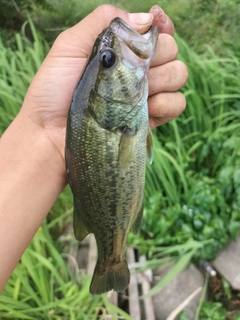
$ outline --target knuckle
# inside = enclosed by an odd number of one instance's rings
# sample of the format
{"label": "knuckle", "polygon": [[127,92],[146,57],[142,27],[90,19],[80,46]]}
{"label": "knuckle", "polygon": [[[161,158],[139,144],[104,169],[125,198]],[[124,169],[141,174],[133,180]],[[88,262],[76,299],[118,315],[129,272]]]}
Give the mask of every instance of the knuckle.
{"label": "knuckle", "polygon": [[169,39],[168,40],[170,43],[172,54],[172,55],[174,58],[175,59],[177,57],[178,53],[178,46],[175,40],[172,36],[168,35],[167,35]]}
{"label": "knuckle", "polygon": [[68,39],[70,30],[72,29],[70,28],[68,29],[67,29],[61,32],[57,37],[54,42],[54,47],[58,47],[58,45],[60,45]]}
{"label": "knuckle", "polygon": [[162,56],[164,56],[166,61],[170,61],[175,60],[178,54],[178,46],[175,40],[171,35],[164,33],[159,35],[158,45],[158,49]]}
{"label": "knuckle", "polygon": [[179,91],[179,109],[180,113],[178,114],[180,114],[185,110],[187,102],[186,103],[186,98],[183,93],[180,93]]}
{"label": "knuckle", "polygon": [[180,60],[176,60],[178,71],[178,72],[181,77],[183,84],[183,86],[186,82],[188,78],[188,71],[187,67],[184,62],[183,62]]}
{"label": "knuckle", "polygon": [[173,58],[177,58],[176,57],[178,53],[178,46],[174,38],[170,35],[165,33],[166,34],[160,34],[159,36],[160,40],[160,44],[161,42],[163,43],[165,47],[167,47],[169,51],[173,57]]}

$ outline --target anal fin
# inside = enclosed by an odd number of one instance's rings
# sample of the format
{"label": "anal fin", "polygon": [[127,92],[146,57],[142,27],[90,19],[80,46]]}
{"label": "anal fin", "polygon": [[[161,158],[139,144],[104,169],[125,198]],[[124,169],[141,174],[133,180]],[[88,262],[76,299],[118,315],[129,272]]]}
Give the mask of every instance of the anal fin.
{"label": "anal fin", "polygon": [[80,217],[79,212],[78,214],[76,206],[74,206],[73,221],[73,227],[75,236],[78,241],[82,241],[90,232],[87,229]]}
{"label": "anal fin", "polygon": [[147,159],[150,164],[152,164],[153,160],[153,140],[152,133],[150,127],[149,128],[147,138]]}
{"label": "anal fin", "polygon": [[143,212],[144,208],[143,203],[141,207],[141,208],[137,214],[135,220],[132,225],[131,230],[135,235],[139,233],[141,227],[143,216]]}

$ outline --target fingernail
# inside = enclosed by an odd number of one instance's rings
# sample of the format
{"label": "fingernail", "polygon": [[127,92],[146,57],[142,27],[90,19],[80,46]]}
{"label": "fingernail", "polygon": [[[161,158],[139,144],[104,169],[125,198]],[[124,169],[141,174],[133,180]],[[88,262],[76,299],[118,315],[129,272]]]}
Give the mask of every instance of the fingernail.
{"label": "fingernail", "polygon": [[158,21],[162,23],[163,24],[165,24],[167,21],[167,16],[163,10],[162,8],[157,5],[153,6],[150,10],[150,14],[151,13],[155,16],[153,17],[158,17]]}
{"label": "fingernail", "polygon": [[132,24],[137,24],[141,25],[148,24],[151,22],[152,22],[153,18],[153,14],[151,13],[132,13],[130,14],[129,12],[129,22],[134,23]]}

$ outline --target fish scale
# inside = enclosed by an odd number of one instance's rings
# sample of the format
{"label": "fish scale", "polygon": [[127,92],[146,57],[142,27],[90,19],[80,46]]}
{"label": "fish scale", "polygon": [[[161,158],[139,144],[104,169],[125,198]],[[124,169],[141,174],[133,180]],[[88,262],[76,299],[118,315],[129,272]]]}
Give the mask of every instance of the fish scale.
{"label": "fish scale", "polygon": [[[74,93],[67,120],[66,147],[65,152],[68,177],[74,200],[74,206],[73,223],[75,236],[80,241],[91,232],[95,235],[98,251],[98,258],[90,288],[91,294],[99,294],[111,290],[124,291],[129,283],[130,275],[127,264],[124,258],[124,253],[128,232],[132,229],[136,234],[140,229],[143,211],[143,198],[147,152],[151,147],[147,146],[149,132],[147,99],[148,95],[148,85],[146,73],[155,48],[158,32],[156,27],[152,27],[144,37],[128,26],[122,19],[116,18],[111,22],[109,27],[100,34],[95,43],[88,62]],[[141,56],[141,45],[145,50]]]}

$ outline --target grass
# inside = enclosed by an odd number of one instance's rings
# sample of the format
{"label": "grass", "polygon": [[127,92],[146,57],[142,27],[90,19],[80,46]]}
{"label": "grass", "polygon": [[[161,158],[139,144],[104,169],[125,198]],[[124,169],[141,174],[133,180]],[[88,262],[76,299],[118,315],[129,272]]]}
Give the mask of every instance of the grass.
{"label": "grass", "polygon": [[[57,249],[50,233],[52,228],[57,221],[53,220],[51,225],[45,221],[35,236],[22,257],[11,278],[0,297],[0,319],[33,319],[54,320],[58,319],[73,320],[106,319],[106,314],[117,314],[127,320],[133,319],[123,311],[113,305],[107,300],[106,295],[92,296],[89,293],[90,277],[86,277],[77,270],[71,270],[68,265],[64,254],[61,254]],[[116,315],[114,319],[119,319]]]}
{"label": "grass", "polygon": [[[160,291],[175,277],[188,266],[195,253],[199,248],[204,247],[204,243],[197,242],[191,239],[189,239],[185,244],[168,247],[158,247],[152,248],[156,253],[154,255],[154,259],[152,259],[143,263],[137,263],[130,267],[140,271],[149,268],[153,269],[158,267],[162,265],[164,268],[168,265],[172,267],[168,273],[148,292],[147,297],[152,296],[156,294]],[[175,255],[175,258],[171,257]]]}
{"label": "grass", "polygon": [[179,47],[179,58],[187,64],[189,71],[189,79],[183,90],[187,100],[187,108],[181,116],[156,130],[154,142],[155,148],[153,165],[147,169],[145,196],[145,218],[141,235],[146,239],[152,239],[159,243],[169,245],[177,243],[184,243],[189,237],[199,241],[213,239],[212,243],[199,255],[199,259],[213,259],[217,252],[227,244],[230,238],[235,237],[240,230],[239,191],[238,176],[239,172],[240,114],[239,102],[240,94],[240,83],[239,79],[240,65],[239,60],[232,51],[226,49],[226,58],[218,57],[209,47],[206,56],[201,56],[193,52],[182,39],[176,36]]}
{"label": "grass", "polygon": [[17,49],[15,50],[5,47],[0,39],[0,113],[0,136],[15,117],[21,106],[28,87],[30,83],[41,64],[49,49],[49,45],[42,38],[37,32],[31,20],[29,22],[33,38],[33,42],[30,42],[24,35],[26,23],[22,26],[22,34],[17,34],[15,35]]}
{"label": "grass", "polygon": [[[179,47],[179,58],[187,64],[189,71],[189,79],[183,90],[188,102],[186,111],[176,119],[156,130],[154,134],[154,161],[152,166],[147,168],[145,195],[145,216],[140,236],[129,235],[128,243],[148,254],[148,264],[153,268],[160,264],[169,262],[166,256],[170,256],[176,264],[167,276],[150,293],[155,294],[193,259],[197,264],[200,259],[212,259],[220,249],[240,232],[240,208],[240,162],[239,158],[240,142],[240,102],[240,85],[239,81],[240,66],[238,53],[232,48],[228,47],[220,57],[208,46],[203,56],[196,54],[180,37],[176,36]],[[89,279],[69,270],[58,243],[54,241],[61,233],[71,216],[72,204],[70,191],[67,187],[57,201],[43,225],[26,251],[0,298],[0,311],[1,319],[36,319],[36,313],[38,319],[95,319],[103,317],[104,313],[114,314],[116,308],[108,302],[105,295],[92,298],[88,293]],[[29,42],[23,35],[16,34],[16,50],[8,49],[0,41],[0,135],[4,131],[17,114],[29,84],[49,49],[49,44],[38,34],[30,20],[33,42]],[[117,313],[125,319],[131,318],[118,308]],[[225,311],[220,306],[216,306],[219,314]],[[134,266],[140,269],[145,266],[140,265]]]}
{"label": "grass", "polygon": [[[175,29],[180,36],[188,42],[190,48],[200,53],[204,54],[206,50],[206,43],[210,44],[216,49],[218,54],[224,57],[224,47],[229,46],[239,50],[239,37],[240,27],[238,22],[240,18],[240,11],[239,0],[230,0],[226,2],[225,0],[178,0],[177,2],[172,0],[162,0],[159,4],[172,19],[175,25]],[[51,40],[64,28],[70,27],[79,21],[99,5],[106,3],[106,1],[100,0],[91,0],[86,3],[75,0],[70,0],[67,7],[63,1],[48,0],[49,7],[47,11],[42,10],[40,15],[38,11],[34,19],[41,31]],[[142,1],[134,0],[130,1],[124,0],[109,0],[107,3],[114,5],[124,10],[131,12],[148,12],[151,7],[156,4],[155,0]],[[52,10],[48,10],[51,6]]]}
{"label": "grass", "polygon": [[[209,43],[216,49],[218,54],[224,57],[224,47],[228,46],[233,47],[239,52],[239,37],[240,27],[238,22],[240,18],[240,13],[239,0],[178,0],[177,2],[172,0],[162,0],[160,4],[164,10],[172,19],[175,25],[176,30],[181,37],[187,41],[190,47],[196,51],[204,54],[206,50],[205,44]],[[13,4],[15,2],[6,0],[2,3],[0,16],[1,20],[0,27],[0,32],[4,42],[14,46],[14,42],[11,37],[21,24],[21,21],[27,20],[27,15],[30,14],[35,24],[49,42],[52,43],[56,36],[63,30],[77,23],[98,6],[107,2],[102,0],[92,0],[85,2],[76,0],[62,1],[50,0],[16,1],[21,12],[17,12]],[[143,1],[134,0],[130,1],[122,0],[109,0],[107,3],[111,4],[130,12],[148,12],[151,7],[157,3],[153,0]]]}

